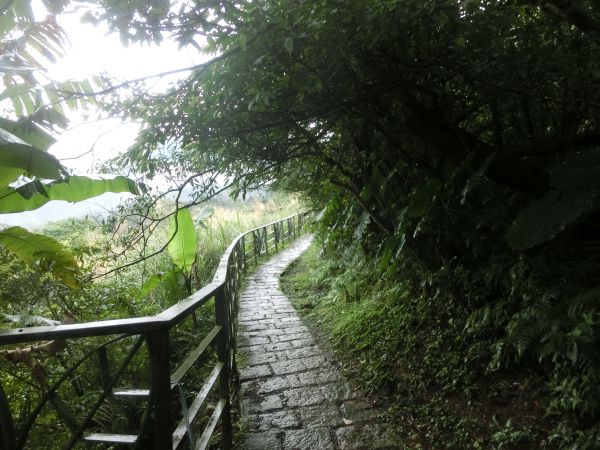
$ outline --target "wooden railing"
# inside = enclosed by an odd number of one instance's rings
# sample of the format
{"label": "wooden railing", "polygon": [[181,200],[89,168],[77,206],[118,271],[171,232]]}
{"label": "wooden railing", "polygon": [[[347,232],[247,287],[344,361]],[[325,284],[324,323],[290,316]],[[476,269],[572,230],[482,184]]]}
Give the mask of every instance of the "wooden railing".
{"label": "wooden railing", "polygon": [[[257,264],[260,257],[276,251],[303,231],[307,213],[301,213],[251,230],[237,237],[223,255],[212,282],[184,300],[155,316],[44,327],[21,328],[0,332],[0,346],[19,345],[21,362],[14,370],[0,372],[0,380],[15,377],[0,387],[0,449],[48,448],[133,447],[158,450],[188,448],[196,450],[207,448],[220,421],[220,448],[228,449],[232,447],[231,399],[236,368],[235,357],[235,323],[242,278],[250,264]],[[56,346],[62,348],[51,360],[63,355],[60,361],[64,369],[58,373],[48,373],[41,364],[36,364],[37,355]],[[204,327],[197,317],[199,310],[214,305],[214,323]],[[13,387],[30,385],[33,395]],[[65,362],[65,352],[71,361]],[[31,432],[41,426],[41,432]]]}

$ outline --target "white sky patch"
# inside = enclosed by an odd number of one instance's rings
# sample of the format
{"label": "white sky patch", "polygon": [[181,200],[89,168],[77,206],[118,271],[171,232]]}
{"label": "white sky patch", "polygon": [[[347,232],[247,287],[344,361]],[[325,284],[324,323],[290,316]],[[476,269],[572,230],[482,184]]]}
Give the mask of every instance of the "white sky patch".
{"label": "white sky patch", "polygon": [[[194,65],[207,58],[194,50],[178,49],[177,43],[171,40],[166,40],[159,46],[152,44],[131,44],[128,48],[122,45],[117,33],[109,33],[107,25],[101,23],[96,26],[80,22],[79,18],[82,12],[65,14],[58,17],[59,24],[63,27],[70,41],[70,47],[66,56],[48,69],[48,77],[59,80],[75,79],[79,80],[106,73],[119,83]],[[134,123],[122,124],[119,119],[104,120],[100,122],[86,119],[86,115],[95,116],[94,112],[77,111],[70,114],[71,123],[69,129],[60,136],[58,142],[51,148],[51,152],[60,159],[76,157],[88,151],[93,150],[88,156],[73,160],[65,160],[64,164],[70,168],[85,172],[93,171],[94,163],[111,158],[124,151],[132,144],[139,127]],[[172,83],[186,76],[187,72],[147,80],[147,86],[154,92],[164,92]]]}
{"label": "white sky patch", "polygon": [[[118,82],[122,82],[196,65],[210,58],[191,48],[178,49],[177,42],[166,40],[159,45],[133,44],[124,48],[117,33],[109,33],[106,25],[101,23],[96,26],[80,22],[79,18],[84,11],[74,13],[59,15],[58,21],[65,31],[70,42],[66,56],[48,68],[46,75],[56,81],[80,80],[104,73],[108,74]],[[68,113],[70,124],[68,130],[55,137],[58,141],[49,149],[65,166],[80,175],[94,173],[98,163],[105,161],[125,151],[133,143],[140,126],[134,123],[123,123],[118,119],[95,120],[96,111],[75,111]],[[52,201],[37,210],[18,214],[0,214],[0,224],[18,225],[30,228],[40,226],[50,221],[71,217],[100,213],[116,205],[126,194],[103,194],[105,195],[75,205],[65,202]],[[146,85],[154,92],[164,92],[172,83],[187,76],[188,71],[149,80]]]}

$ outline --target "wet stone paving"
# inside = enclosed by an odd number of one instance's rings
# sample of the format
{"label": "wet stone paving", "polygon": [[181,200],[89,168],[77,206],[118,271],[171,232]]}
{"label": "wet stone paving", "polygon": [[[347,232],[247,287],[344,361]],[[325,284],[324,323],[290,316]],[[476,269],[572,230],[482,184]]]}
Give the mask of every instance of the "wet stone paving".
{"label": "wet stone paving", "polygon": [[264,450],[395,449],[402,448],[392,425],[383,421],[380,412],[356,389],[345,380],[339,367],[328,354],[321,349],[279,286],[279,277],[286,267],[309,246],[311,237],[307,236],[299,239],[268,261],[246,280],[240,301],[238,328],[238,365],[241,387],[242,422],[244,433],[242,448],[248,450]]}

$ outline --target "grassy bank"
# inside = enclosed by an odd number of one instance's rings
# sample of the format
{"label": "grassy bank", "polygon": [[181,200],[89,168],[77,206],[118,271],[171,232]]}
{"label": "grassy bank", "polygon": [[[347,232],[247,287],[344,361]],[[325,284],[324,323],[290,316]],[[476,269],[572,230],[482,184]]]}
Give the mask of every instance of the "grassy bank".
{"label": "grassy bank", "polygon": [[359,254],[321,255],[319,244],[313,244],[309,250],[286,271],[281,285],[295,305],[326,338],[345,367],[347,374],[373,393],[387,398],[387,411],[404,430],[406,442],[413,448],[479,448],[508,449],[552,448],[547,431],[552,427],[542,408],[544,399],[540,374],[524,370],[509,372],[490,372],[484,359],[490,342],[464,333],[468,313],[457,309],[453,301],[444,302],[444,292],[437,292],[434,298],[421,296],[400,280],[381,274],[376,268],[376,262],[366,264]]}

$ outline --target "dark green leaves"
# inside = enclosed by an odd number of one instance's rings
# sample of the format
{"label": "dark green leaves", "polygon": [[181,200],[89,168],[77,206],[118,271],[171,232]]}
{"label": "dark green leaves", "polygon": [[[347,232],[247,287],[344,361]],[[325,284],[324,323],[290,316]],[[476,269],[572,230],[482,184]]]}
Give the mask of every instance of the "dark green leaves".
{"label": "dark green leaves", "polygon": [[513,248],[520,250],[525,250],[550,240],[570,225],[576,222],[583,215],[600,207],[600,151],[589,151],[576,156],[569,161],[559,165],[555,169],[555,175],[550,179],[551,191],[541,199],[535,201],[521,211],[512,225],[507,231],[506,239]]}

